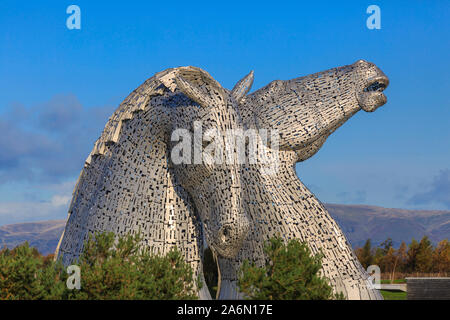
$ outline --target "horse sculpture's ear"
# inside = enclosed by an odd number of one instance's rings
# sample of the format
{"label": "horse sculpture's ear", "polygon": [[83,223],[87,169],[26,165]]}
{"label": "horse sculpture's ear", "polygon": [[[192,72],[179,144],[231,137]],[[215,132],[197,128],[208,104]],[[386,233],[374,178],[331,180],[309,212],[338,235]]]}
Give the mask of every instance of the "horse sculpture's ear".
{"label": "horse sculpture's ear", "polygon": [[244,96],[248,93],[252,86],[254,79],[254,73],[252,70],[251,72],[239,81],[237,83],[234,87],[231,92],[231,94],[236,101],[240,102]]}
{"label": "horse sculpture's ear", "polygon": [[213,79],[208,73],[198,68],[192,67],[183,67],[178,69],[177,75],[174,77],[178,88],[188,97],[203,107],[215,106],[216,105],[225,102],[226,96],[225,91],[218,82]]}

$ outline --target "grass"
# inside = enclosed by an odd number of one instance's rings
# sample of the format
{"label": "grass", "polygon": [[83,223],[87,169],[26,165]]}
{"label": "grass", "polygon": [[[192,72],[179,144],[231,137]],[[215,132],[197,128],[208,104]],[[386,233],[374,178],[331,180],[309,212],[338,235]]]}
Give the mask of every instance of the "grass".
{"label": "grass", "polygon": [[[392,282],[395,284],[397,284],[406,283],[406,279],[396,279]],[[382,279],[381,282],[381,284],[390,284],[390,280],[384,279]]]}
{"label": "grass", "polygon": [[385,300],[406,300],[407,296],[407,294],[406,292],[398,291],[394,291],[380,290],[380,291],[382,295]]}

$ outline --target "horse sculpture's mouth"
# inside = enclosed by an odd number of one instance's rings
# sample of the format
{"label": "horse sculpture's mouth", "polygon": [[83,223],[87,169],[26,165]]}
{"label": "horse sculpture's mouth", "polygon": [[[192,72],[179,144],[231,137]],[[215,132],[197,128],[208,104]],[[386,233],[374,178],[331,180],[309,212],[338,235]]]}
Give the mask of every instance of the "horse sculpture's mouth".
{"label": "horse sculpture's mouth", "polygon": [[385,77],[377,77],[379,78],[372,79],[366,87],[365,87],[363,91],[366,92],[383,92],[387,87],[389,83],[389,80]]}
{"label": "horse sculpture's mouth", "polygon": [[389,79],[386,77],[378,77],[371,79],[366,86],[363,91],[366,92],[383,92],[385,88],[386,89],[389,84]]}
{"label": "horse sculpture's mouth", "polygon": [[358,101],[362,109],[367,112],[373,112],[379,107],[383,105],[387,102],[387,99],[383,92],[389,84],[389,79],[385,76],[378,76],[368,80],[362,92],[358,96]]}

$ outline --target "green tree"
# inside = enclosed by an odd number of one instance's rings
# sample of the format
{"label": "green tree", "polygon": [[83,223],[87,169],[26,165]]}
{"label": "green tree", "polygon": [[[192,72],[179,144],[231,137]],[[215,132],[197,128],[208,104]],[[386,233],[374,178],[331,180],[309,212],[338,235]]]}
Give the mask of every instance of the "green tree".
{"label": "green tree", "polygon": [[45,258],[40,255],[38,251],[34,248],[29,247],[28,241],[23,244],[18,246],[12,250],[5,249],[0,252],[0,300],[15,300],[24,299],[28,300],[43,299],[58,299],[65,289],[65,284],[59,280],[59,270],[63,270],[60,264],[53,263],[48,263]]}
{"label": "green tree", "polygon": [[159,299],[163,300],[182,299],[197,299],[196,288],[192,269],[185,262],[179,251],[172,249],[164,256],[157,254],[151,254],[149,250],[140,248],[139,243],[141,239],[139,235],[130,235],[118,238],[117,243],[112,232],[92,235],[85,244],[83,252],[79,260],[72,263],[79,266],[81,270],[81,290],[66,291],[66,299],[113,300],[144,299]]}
{"label": "green tree", "polygon": [[433,267],[433,247],[431,242],[427,236],[424,236],[420,241],[416,257],[416,271],[420,272],[427,273],[431,272]]}
{"label": "green tree", "polygon": [[383,261],[385,256],[385,251],[383,248],[377,247],[373,250],[374,252],[372,260],[372,264],[380,266],[380,269],[383,270],[384,265]]}
{"label": "green tree", "polygon": [[281,238],[277,237],[269,240],[266,244],[264,251],[267,256],[266,264],[262,267],[257,267],[254,263],[250,263],[246,259],[242,266],[238,284],[240,291],[246,295],[249,299],[274,300],[294,299],[299,300],[320,300],[336,298],[342,298],[342,295],[335,296],[328,280],[320,275],[322,254],[312,255],[310,250],[306,244],[294,239],[285,244]]}
{"label": "green tree", "polygon": [[446,273],[450,272],[450,245],[449,240],[445,239],[441,241],[440,241],[436,247],[433,254],[433,265],[434,271],[438,272],[439,273]]}
{"label": "green tree", "polygon": [[389,238],[380,244],[380,246],[383,250],[383,254],[386,255],[393,246],[393,242],[391,238]]}
{"label": "green tree", "polygon": [[374,264],[378,265],[383,272],[392,274],[396,260],[395,254],[395,250],[393,247],[393,242],[391,238],[389,238],[380,244],[380,246],[375,251]]}
{"label": "green tree", "polygon": [[379,265],[381,270],[383,270],[383,272],[390,273],[392,277],[392,275],[396,266],[397,261],[396,250],[392,247],[390,247],[386,253],[383,256]]}
{"label": "green tree", "polygon": [[97,300],[110,299],[196,299],[199,282],[193,278],[193,271],[176,248],[171,249],[166,255],[154,254],[146,249],[141,249],[139,245],[140,237],[129,235],[116,239],[113,233],[104,233],[91,236],[85,244],[80,258],[72,263],[78,265],[81,270],[81,290],[70,290],[66,288],[67,272],[60,261],[55,262],[49,257],[43,257],[26,243],[11,250],[0,250],[0,299],[24,299],[28,300],[45,299],[93,299]]}
{"label": "green tree", "polygon": [[419,243],[413,238],[411,242],[408,247],[407,256],[406,271],[409,272],[416,272],[417,264],[417,255],[419,248]]}
{"label": "green tree", "polygon": [[369,266],[373,264],[374,264],[374,258],[373,251],[370,238],[365,243],[363,247],[356,250],[356,254],[360,262],[365,269]]}
{"label": "green tree", "polygon": [[396,252],[396,267],[398,271],[403,272],[405,271],[405,267],[407,263],[407,246],[405,242],[403,240],[399,248]]}

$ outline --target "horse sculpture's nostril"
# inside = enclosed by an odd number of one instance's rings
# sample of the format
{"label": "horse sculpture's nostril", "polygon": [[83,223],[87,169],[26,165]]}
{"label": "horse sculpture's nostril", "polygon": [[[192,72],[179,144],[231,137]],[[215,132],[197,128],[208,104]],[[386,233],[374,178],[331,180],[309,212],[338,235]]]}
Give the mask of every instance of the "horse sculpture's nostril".
{"label": "horse sculpture's nostril", "polygon": [[229,231],[230,227],[228,226],[226,226],[222,228],[220,232],[221,235],[220,238],[222,242],[222,243],[226,243],[228,238],[230,234],[230,229]]}

